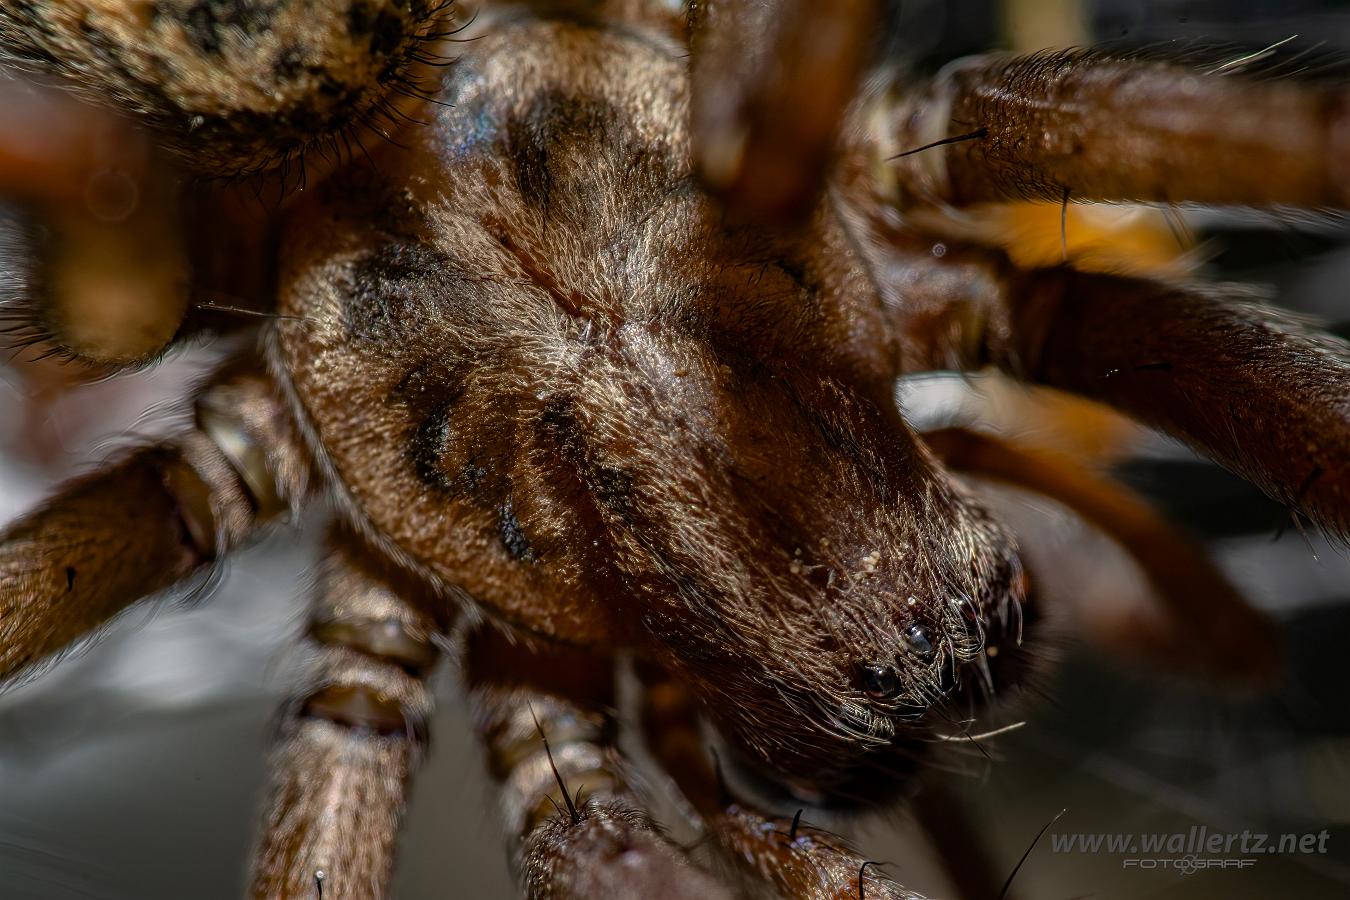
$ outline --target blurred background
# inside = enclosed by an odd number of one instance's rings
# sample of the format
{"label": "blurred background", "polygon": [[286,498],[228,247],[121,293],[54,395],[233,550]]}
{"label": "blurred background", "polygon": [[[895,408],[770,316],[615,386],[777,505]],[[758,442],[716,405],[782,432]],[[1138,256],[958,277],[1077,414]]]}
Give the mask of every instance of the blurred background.
{"label": "blurred background", "polygon": [[[1250,487],[1161,438],[1129,434],[1111,461],[1117,472],[1204,540],[1229,574],[1278,619],[1290,670],[1271,692],[1244,697],[1119,666],[1066,634],[1061,663],[1040,704],[1018,712],[1028,724],[996,743],[993,764],[972,755],[939,796],[948,819],[966,823],[969,853],[983,855],[1000,875],[1010,873],[1042,827],[1065,809],[1018,873],[1012,895],[1041,898],[1348,897],[1350,890],[1350,677],[1344,664],[1350,631],[1350,551],[1299,525]],[[36,679],[0,693],[0,898],[15,900],[234,898],[242,894],[275,715],[300,660],[294,650],[323,517],[321,510],[232,557],[214,581],[143,604]],[[1350,4],[1317,0],[1228,0],[1224,2],[915,0],[902,5],[904,51],[921,71],[990,47],[1029,49],[1090,41],[1126,48],[1213,47],[1241,55],[1296,35],[1280,52],[1300,54],[1315,75],[1331,71],[1350,51]],[[101,383],[73,385],[68,370],[20,358],[0,367],[0,523],[36,504],[59,481],[104,459],[127,442],[169,430],[182,419],[184,386],[219,354],[208,346],[184,352],[149,371]],[[482,768],[451,673],[442,671],[430,754],[417,779],[396,882],[402,898],[515,897]],[[1285,219],[1182,210],[1181,221],[1206,275],[1271,285],[1281,304],[1334,323],[1350,322],[1350,232],[1333,217]],[[1123,869],[1121,853],[1056,853],[1051,838],[1077,833],[1186,832],[1196,824],[1212,832],[1329,832],[1325,854],[1273,855],[1240,872]],[[1105,541],[1053,506],[1004,493],[993,499],[1013,520],[1035,520],[1050,539],[1029,550],[1087,598],[1142,589],[1128,563]],[[938,898],[952,891],[936,851],[908,811],[861,823],[837,824],[905,885]],[[1021,401],[980,380],[934,378],[902,386],[901,401],[921,423],[1002,414]],[[14,288],[15,230],[0,219],[0,295]]]}

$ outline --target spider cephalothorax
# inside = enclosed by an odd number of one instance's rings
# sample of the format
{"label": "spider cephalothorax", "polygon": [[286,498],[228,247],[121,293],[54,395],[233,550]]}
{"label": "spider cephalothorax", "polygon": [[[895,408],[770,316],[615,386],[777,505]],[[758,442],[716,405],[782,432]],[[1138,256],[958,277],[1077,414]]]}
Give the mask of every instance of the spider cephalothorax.
{"label": "spider cephalothorax", "polygon": [[[736,791],[829,805],[873,806],[910,788],[928,756],[964,735],[991,696],[1015,694],[1032,663],[1027,581],[1015,542],[952,472],[997,478],[1054,497],[1104,529],[1131,551],[1165,603],[1168,621],[1122,621],[1120,643],[1175,667],[1259,677],[1274,665],[1265,623],[1200,553],[1122,488],[1090,472],[961,428],[916,435],[894,404],[895,378],[916,371],[987,366],[1102,400],[1183,437],[1332,528],[1347,523],[1347,353],[1272,315],[1192,285],[1015,264],[948,208],[1027,194],[1054,199],[1185,199],[1191,154],[1174,170],[1139,172],[1101,129],[1118,90],[1130,100],[1111,124],[1149,154],[1189,137],[1153,115],[1178,69],[1088,56],[973,61],[926,86],[895,79],[855,102],[881,4],[697,3],[686,23],[660,3],[541,3],[499,10],[458,50],[448,9],[418,2],[180,3],[150,3],[140,36],[116,3],[0,4],[0,47],[10,61],[137,115],[180,167],[203,176],[238,175],[260,195],[212,184],[178,192],[180,211],[146,213],[146,227],[185,214],[193,237],[163,252],[193,269],[192,298],[234,293],[269,317],[257,345],[201,389],[193,429],[72,486],[0,539],[0,676],[24,670],[142,596],[185,578],[283,511],[319,495],[337,508],[309,634],[323,651],[312,686],[292,708],[253,890],[257,896],[375,896],[385,891],[398,819],[431,704],[425,681],[461,608],[474,613],[454,637],[527,889],[536,896],[724,896],[646,816],[619,753],[613,709],[616,660],[633,657],[646,743],[720,846],[748,873],[792,897],[910,896],[829,835],[793,821],[787,842]],[[1296,136],[1267,146],[1249,125],[1194,115],[1195,141],[1233,140],[1241,152],[1202,179],[1203,199],[1258,204],[1341,200],[1334,150],[1341,93],[1187,77],[1175,102],[1193,111],[1236,90]],[[138,238],[54,186],[88,162],[77,156],[30,163],[46,180],[24,185],[0,152],[0,187],[25,197],[80,240],[52,243],[43,262],[54,273],[82,271],[63,248]],[[85,297],[71,287],[25,299],[40,337],[58,342]],[[172,197],[179,184],[125,141],[108,153],[124,179]],[[101,341],[87,329],[73,352],[104,364],[145,361],[162,340]],[[1307,178],[1260,179],[1258,158],[1276,145]],[[144,292],[172,316],[190,304],[163,278]],[[770,36],[742,57],[731,40],[750,22]],[[66,105],[43,113],[79,135]],[[134,266],[104,273],[136,284]],[[716,773],[707,743],[729,763]]]}
{"label": "spider cephalothorax", "polygon": [[326,459],[363,524],[432,573],[532,634],[579,642],[609,639],[648,646],[694,685],[755,760],[806,783],[831,781],[860,754],[877,752],[954,685],[953,668],[979,657],[995,609],[1007,620],[1017,565],[1010,541],[956,489],[897,414],[890,397],[896,350],[875,284],[860,270],[840,215],[825,207],[807,231],[785,238],[755,227],[729,225],[692,178],[687,133],[687,80],[672,47],[653,40],[599,33],[582,24],[528,22],[496,29],[455,66],[434,121],[410,137],[414,146],[380,169],[333,178],[295,213],[297,235],[284,250],[279,358]]}

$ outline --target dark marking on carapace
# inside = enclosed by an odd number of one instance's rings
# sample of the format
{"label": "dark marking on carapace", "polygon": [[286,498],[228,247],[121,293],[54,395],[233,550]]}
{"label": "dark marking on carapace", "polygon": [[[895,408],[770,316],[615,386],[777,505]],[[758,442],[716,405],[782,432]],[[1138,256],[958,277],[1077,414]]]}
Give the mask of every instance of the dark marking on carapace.
{"label": "dark marking on carapace", "polygon": [[219,53],[228,32],[232,30],[246,36],[252,36],[265,31],[270,25],[279,3],[267,0],[197,0],[180,13],[180,21],[189,40],[205,53],[214,55]]}
{"label": "dark marking on carapace", "polygon": [[[506,154],[511,163],[518,191],[527,203],[548,213],[564,187],[560,182],[569,181],[564,190],[577,215],[584,215],[585,207],[603,201],[606,196],[585,178],[595,167],[585,163],[599,156],[618,163],[615,168],[649,186],[668,181],[674,163],[665,153],[641,140],[612,103],[600,97],[545,91],[537,95],[522,114],[506,120]],[[574,157],[574,165],[564,165]]]}
{"label": "dark marking on carapace", "polygon": [[303,49],[297,45],[292,44],[281,47],[273,63],[273,72],[278,82],[283,83],[293,81],[304,69],[304,56]]}
{"label": "dark marking on carapace", "polygon": [[348,336],[352,339],[375,343],[401,341],[406,331],[419,327],[418,314],[447,301],[458,303],[473,301],[464,284],[442,276],[448,271],[459,270],[454,261],[432,246],[418,242],[395,241],[385,244],[352,263],[344,294],[343,319]]}
{"label": "dark marking on carapace", "polygon": [[417,427],[407,449],[407,455],[420,481],[428,487],[452,494],[457,492],[456,480],[449,476],[442,466],[446,446],[450,438],[452,425],[449,420],[448,406],[425,418]]}
{"label": "dark marking on carapace", "polygon": [[484,467],[474,464],[474,471],[466,481],[463,471],[454,474],[446,467],[451,445],[456,437],[454,415],[457,405],[464,396],[467,368],[445,354],[438,354],[424,360],[411,368],[389,392],[386,403],[403,407],[411,421],[417,423],[407,441],[405,453],[418,478],[424,485],[452,496],[476,491],[486,476]]}
{"label": "dark marking on carapace", "polygon": [[354,0],[347,9],[347,25],[349,34],[353,37],[366,37],[372,33],[376,17],[374,6],[367,0]]}
{"label": "dark marking on carapace", "polygon": [[498,509],[499,532],[502,544],[512,558],[519,561],[532,563],[537,561],[537,556],[531,544],[515,514],[512,501],[509,497]]}
{"label": "dark marking on carapace", "polygon": [[488,475],[487,469],[478,464],[477,460],[472,460],[461,469],[455,483],[462,486],[464,490],[471,493],[477,492],[483,485]]}
{"label": "dark marking on carapace", "polygon": [[378,56],[390,56],[399,48],[403,41],[407,24],[403,17],[386,9],[381,11],[374,20],[371,26],[370,47],[371,52]]}

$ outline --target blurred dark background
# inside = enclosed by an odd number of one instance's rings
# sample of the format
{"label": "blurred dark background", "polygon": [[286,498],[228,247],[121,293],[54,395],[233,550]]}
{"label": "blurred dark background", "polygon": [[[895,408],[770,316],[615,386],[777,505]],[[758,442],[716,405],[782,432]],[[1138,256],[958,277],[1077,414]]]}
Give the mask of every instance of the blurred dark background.
{"label": "blurred dark background", "polygon": [[[1350,897],[1350,680],[1344,662],[1350,631],[1350,556],[1345,547],[1303,529],[1251,488],[1167,441],[1152,438],[1119,466],[1119,473],[1206,541],[1230,575],[1278,619],[1291,664],[1283,683],[1261,696],[1245,697],[1117,666],[1068,638],[1061,666],[1023,728],[996,743],[994,765],[973,756],[945,787],[995,869],[1010,873],[1039,830],[1063,809],[1050,834],[1184,831],[1199,823],[1213,832],[1330,832],[1327,854],[1270,856],[1244,871],[1125,871],[1120,855],[1056,853],[1045,837],[1017,875],[1014,895],[1041,898]],[[220,581],[182,599],[156,600],[118,621],[95,647],[72,654],[38,680],[0,693],[0,897],[9,900],[232,898],[241,895],[275,716],[297,662],[289,643],[297,635],[321,513],[233,558]],[[1025,49],[1073,41],[1075,31],[1122,48],[1222,46],[1239,55],[1297,35],[1281,52],[1306,52],[1320,74],[1337,66],[1350,48],[1350,4],[1311,0],[1202,2],[934,0],[902,4],[904,48],[919,69],[931,70],[960,55],[1003,45]],[[208,350],[185,354],[145,374],[61,392],[36,414],[25,400],[49,382],[29,369],[0,369],[0,521],[31,507],[55,483],[135,434],[171,427],[183,383],[212,358]],[[399,897],[515,897],[485,782],[451,676],[442,672],[431,755],[418,778],[398,875]],[[1350,256],[1344,224],[1330,216],[1296,221],[1188,210],[1187,225],[1206,249],[1205,275],[1272,285],[1281,304],[1338,323],[1350,320]],[[899,812],[850,830],[904,884],[940,898],[950,891],[941,867],[908,813]],[[1128,569],[1112,548],[1054,508],[1003,497],[1001,503],[1056,526],[1041,553],[1090,590]],[[904,395],[910,410],[963,402],[964,381],[913,386]]]}

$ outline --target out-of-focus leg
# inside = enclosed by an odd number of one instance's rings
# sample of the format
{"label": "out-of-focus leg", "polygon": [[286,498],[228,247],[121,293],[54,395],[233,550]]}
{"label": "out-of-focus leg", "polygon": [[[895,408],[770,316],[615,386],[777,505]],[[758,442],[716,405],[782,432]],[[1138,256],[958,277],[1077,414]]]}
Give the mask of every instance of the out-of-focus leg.
{"label": "out-of-focus leg", "polygon": [[86,362],[115,366],[143,362],[160,353],[176,334],[187,310],[189,265],[177,197],[176,175],[150,145],[146,134],[124,120],[56,91],[0,77],[0,116],[7,124],[0,132],[0,197],[22,204],[40,221],[42,238],[26,242],[35,259],[14,261],[29,268],[27,295],[9,303],[0,316],[4,327],[3,344],[13,346],[42,342]]}
{"label": "out-of-focus leg", "polygon": [[722,900],[732,895],[709,875],[691,864],[643,809],[617,747],[616,725],[610,712],[613,696],[613,663],[610,658],[567,649],[535,649],[511,641],[492,628],[483,628],[470,637],[466,651],[465,673],[478,731],[485,745],[490,773],[499,782],[512,859],[528,897],[543,900],[584,900],[597,897],[638,897],[665,900]]}
{"label": "out-of-focus leg", "polygon": [[1013,298],[1010,341],[995,358],[1024,378],[1104,402],[1185,441],[1262,488],[1269,495],[1344,535],[1350,535],[1350,346],[1316,332],[1276,310],[1260,305],[1243,289],[1230,285],[1174,285],[1057,270],[1033,273]]}
{"label": "out-of-focus leg", "polygon": [[1115,640],[1127,653],[1167,665],[1169,670],[1259,682],[1273,675],[1278,663],[1277,628],[1268,618],[1251,607],[1200,547],[1122,485],[1063,458],[1052,458],[987,434],[957,427],[924,433],[923,440],[952,470],[1001,482],[1051,498],[1065,506],[1118,542],[1143,570],[1164,606],[1169,620],[1157,624],[1142,615],[1118,623]]}
{"label": "out-of-focus leg", "polygon": [[305,696],[290,707],[273,765],[273,785],[256,859],[251,894],[254,898],[337,898],[367,900],[388,896],[397,838],[410,778],[424,745],[432,698],[423,678],[440,656],[432,638],[446,627],[421,587],[377,562],[353,536],[334,536],[320,581],[307,635],[318,648],[311,683]]}
{"label": "out-of-focus leg", "polygon": [[981,826],[964,807],[961,797],[935,778],[925,781],[909,805],[916,821],[920,825],[955,889],[956,896],[968,900],[996,897],[1000,900],[1016,900],[1016,891],[999,893],[1007,874],[995,870]]}
{"label": "out-of-focus leg", "polygon": [[307,460],[291,438],[285,409],[269,380],[249,369],[223,372],[198,398],[196,426],[172,442],[136,451],[114,465],[68,484],[57,495],[0,533],[0,681],[55,653],[143,597],[178,583],[242,541],[258,526],[300,501],[305,490]]}
{"label": "out-of-focus leg", "polygon": [[590,20],[611,25],[618,23],[650,29],[680,40],[686,32],[688,24],[688,15],[683,2],[662,0],[526,0],[527,5],[542,12],[585,17]]}
{"label": "out-of-focus leg", "polygon": [[1272,497],[1346,537],[1350,529],[1350,347],[1254,300],[1249,290],[1233,285],[1204,285],[1081,272],[1066,268],[1017,270],[998,251],[950,246],[940,259],[925,248],[896,246],[910,264],[909,290],[889,308],[905,354],[905,371],[939,368],[970,370],[993,362],[1021,379],[1071,392],[1107,404],[1184,441],[1257,485]]}
{"label": "out-of-focus leg", "polygon": [[693,91],[693,125],[697,166],[706,184],[723,199],[732,216],[780,226],[799,225],[815,208],[835,154],[840,124],[878,43],[879,18],[884,4],[875,0],[841,0],[825,4],[801,0],[698,0],[690,6]]}

